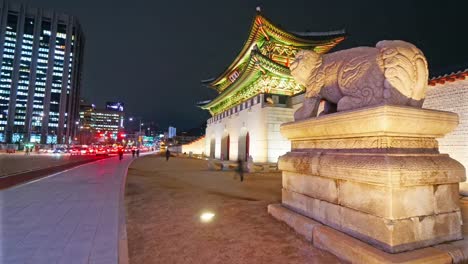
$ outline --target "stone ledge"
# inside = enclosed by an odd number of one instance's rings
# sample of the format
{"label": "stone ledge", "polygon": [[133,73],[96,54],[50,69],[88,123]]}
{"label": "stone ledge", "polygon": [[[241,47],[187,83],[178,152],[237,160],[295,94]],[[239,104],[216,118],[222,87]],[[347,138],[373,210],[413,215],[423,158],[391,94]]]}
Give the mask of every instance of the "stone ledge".
{"label": "stone ledge", "polygon": [[387,154],[365,153],[299,152],[289,152],[279,158],[278,165],[279,170],[324,177],[333,179],[348,180],[356,182],[372,184],[384,186],[404,186],[427,185],[458,183],[465,180],[465,169],[462,164],[452,159],[447,154]]}
{"label": "stone ledge", "polygon": [[314,246],[327,251],[335,255],[339,258],[352,263],[365,263],[369,264],[374,263],[408,263],[437,264],[442,263],[447,264],[452,263],[452,257],[445,251],[430,247],[410,251],[396,254],[386,253],[352,237],[326,226],[321,226],[314,229],[313,236]]}
{"label": "stone ledge", "polygon": [[328,226],[346,233],[389,253],[395,253],[402,252],[418,248],[423,248],[435,244],[462,239],[461,228],[461,219],[460,212],[447,213],[422,217],[413,217],[405,219],[393,220],[383,218],[364,213],[356,210],[309,197],[298,193],[283,189],[282,194],[282,202],[285,207]]}
{"label": "stone ledge", "polygon": [[319,139],[346,138],[374,136],[391,136],[440,138],[455,129],[458,124],[458,115],[454,113],[442,111],[399,106],[385,105],[380,105],[382,106],[361,108],[356,110],[331,114],[305,120],[283,124],[281,127],[281,132],[283,136],[291,140]]}
{"label": "stone ledge", "polygon": [[278,220],[284,222],[295,230],[298,234],[302,235],[305,239],[312,242],[313,233],[313,229],[318,226],[322,226],[323,225],[309,218],[303,216],[299,214],[291,214],[291,211],[280,204],[269,204],[268,207],[268,213]]}
{"label": "stone ledge", "polygon": [[439,249],[431,247],[400,253],[394,254],[387,253],[371,246],[359,240],[334,229],[323,225],[309,218],[303,216],[279,204],[272,204],[268,206],[268,211],[272,216],[278,220],[286,223],[303,236],[309,236],[305,238],[316,247],[329,252],[335,255],[342,260],[352,263],[409,263],[448,264],[455,260],[449,252],[455,252],[465,241],[458,241],[454,247],[444,248]]}

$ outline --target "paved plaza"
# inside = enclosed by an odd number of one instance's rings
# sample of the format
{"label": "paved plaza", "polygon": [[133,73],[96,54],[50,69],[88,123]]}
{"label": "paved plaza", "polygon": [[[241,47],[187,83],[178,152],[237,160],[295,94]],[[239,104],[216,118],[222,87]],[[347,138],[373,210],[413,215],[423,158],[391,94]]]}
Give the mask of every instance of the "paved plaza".
{"label": "paved plaza", "polygon": [[50,177],[17,187],[0,191],[1,224],[0,235],[0,263],[6,263],[10,264],[21,263],[47,264],[54,263],[106,263],[113,264],[118,262],[119,221],[121,189],[127,168],[132,159],[127,156],[120,162],[117,157],[102,160],[77,167]]}
{"label": "paved plaza", "polygon": [[[314,247],[284,224],[276,220],[267,213],[267,204],[281,202],[281,176],[280,172],[270,173],[247,173],[242,183],[233,171],[208,171],[207,161],[184,158],[171,158],[167,163],[164,158],[153,155],[136,160],[130,167],[127,179],[126,195],[127,217],[127,230],[130,264],[169,263],[325,263],[339,263],[338,259],[331,254]],[[211,223],[201,223],[199,215],[204,212],[212,212],[216,215]]]}

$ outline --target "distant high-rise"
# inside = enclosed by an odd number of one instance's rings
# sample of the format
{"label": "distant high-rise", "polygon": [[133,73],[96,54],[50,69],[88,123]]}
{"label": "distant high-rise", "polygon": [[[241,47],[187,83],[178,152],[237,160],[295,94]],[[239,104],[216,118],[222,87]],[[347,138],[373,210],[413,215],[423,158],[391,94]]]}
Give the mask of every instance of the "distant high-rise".
{"label": "distant high-rise", "polygon": [[176,128],[171,126],[169,126],[168,131],[168,138],[172,138],[176,136]]}
{"label": "distant high-rise", "polygon": [[96,132],[103,133],[109,133],[113,137],[117,138],[117,133],[123,129],[124,113],[123,103],[116,103],[108,102],[105,109],[96,108],[94,104],[88,104],[85,100],[81,100],[80,105],[79,118],[80,116],[80,133],[84,132],[88,132],[94,135]]}
{"label": "distant high-rise", "polygon": [[75,127],[78,122],[78,114],[84,38],[80,25],[76,17],[49,10],[44,10],[23,5],[0,0],[0,63],[1,67],[0,84],[0,142],[14,143],[19,141],[28,142],[53,143],[68,143],[75,133]]}

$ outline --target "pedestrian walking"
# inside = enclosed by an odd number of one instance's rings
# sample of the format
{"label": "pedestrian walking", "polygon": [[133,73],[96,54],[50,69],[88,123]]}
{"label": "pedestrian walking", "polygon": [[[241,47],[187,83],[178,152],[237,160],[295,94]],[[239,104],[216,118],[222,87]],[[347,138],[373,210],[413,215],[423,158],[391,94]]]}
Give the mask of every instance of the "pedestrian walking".
{"label": "pedestrian walking", "polygon": [[136,155],[135,149],[132,149],[132,158],[135,158],[135,153]]}
{"label": "pedestrian walking", "polygon": [[166,157],[166,161],[168,161],[170,157],[170,152],[168,148],[166,151],[166,155],[165,153]]}
{"label": "pedestrian walking", "polygon": [[140,151],[140,149],[137,149],[136,152],[136,156],[139,157]]}
{"label": "pedestrian walking", "polygon": [[243,182],[244,176],[244,163],[242,159],[238,159],[238,164],[237,171],[240,177],[240,181]]}
{"label": "pedestrian walking", "polygon": [[124,151],[123,148],[119,148],[118,151],[119,160],[121,161],[123,158]]}

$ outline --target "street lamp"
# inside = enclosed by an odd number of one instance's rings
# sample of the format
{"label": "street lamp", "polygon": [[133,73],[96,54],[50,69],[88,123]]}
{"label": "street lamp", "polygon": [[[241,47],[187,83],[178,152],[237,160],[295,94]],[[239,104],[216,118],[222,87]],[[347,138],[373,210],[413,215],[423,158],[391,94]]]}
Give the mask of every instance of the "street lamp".
{"label": "street lamp", "polygon": [[[138,135],[140,138],[141,134],[141,129],[144,124],[142,123],[142,119],[141,117],[137,117],[139,121],[139,133]],[[134,119],[134,117],[129,117],[129,121],[133,121]],[[140,146],[140,142],[141,141],[137,140],[138,144],[138,148]]]}

